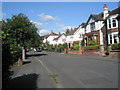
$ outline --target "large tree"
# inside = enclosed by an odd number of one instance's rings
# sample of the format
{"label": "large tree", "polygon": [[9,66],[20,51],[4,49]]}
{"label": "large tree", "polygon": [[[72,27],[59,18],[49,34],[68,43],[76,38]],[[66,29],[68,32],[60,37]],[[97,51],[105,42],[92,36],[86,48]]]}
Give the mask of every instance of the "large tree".
{"label": "large tree", "polygon": [[18,61],[18,58],[21,58],[21,47],[27,48],[37,46],[39,46],[41,41],[40,37],[37,32],[37,28],[35,26],[29,19],[27,16],[21,13],[17,15],[14,15],[10,18],[2,21],[2,55],[3,65],[2,63],[3,69],[3,82],[4,80],[3,84],[6,85],[6,82],[9,81],[11,73],[9,72],[10,68],[10,66],[14,64],[14,63]]}

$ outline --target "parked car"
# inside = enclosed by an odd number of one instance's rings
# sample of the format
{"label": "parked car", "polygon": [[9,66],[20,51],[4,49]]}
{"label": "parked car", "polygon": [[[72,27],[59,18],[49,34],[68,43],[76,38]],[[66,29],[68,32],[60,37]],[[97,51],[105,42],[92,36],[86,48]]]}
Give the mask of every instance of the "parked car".
{"label": "parked car", "polygon": [[39,47],[37,47],[36,50],[37,52],[41,52],[43,50]]}
{"label": "parked car", "polygon": [[32,50],[39,52],[43,51],[42,50],[40,47],[36,47]]}

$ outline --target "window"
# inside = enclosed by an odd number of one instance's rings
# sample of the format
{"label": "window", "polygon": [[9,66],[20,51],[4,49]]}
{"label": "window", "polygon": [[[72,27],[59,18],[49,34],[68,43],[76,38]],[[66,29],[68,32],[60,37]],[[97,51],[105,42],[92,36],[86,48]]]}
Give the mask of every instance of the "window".
{"label": "window", "polygon": [[79,34],[79,38],[82,38],[82,34],[80,32]]}
{"label": "window", "polygon": [[113,27],[116,27],[116,19],[114,18],[112,18],[112,23]]}
{"label": "window", "polygon": [[91,31],[94,31],[95,29],[95,22],[90,24],[91,28]]}
{"label": "window", "polygon": [[112,44],[112,35],[109,35],[110,39],[110,44]]}
{"label": "window", "polygon": [[109,17],[108,22],[109,28],[111,28],[111,19]]}
{"label": "window", "polygon": [[119,34],[113,34],[114,42],[115,43],[117,43],[118,35]]}

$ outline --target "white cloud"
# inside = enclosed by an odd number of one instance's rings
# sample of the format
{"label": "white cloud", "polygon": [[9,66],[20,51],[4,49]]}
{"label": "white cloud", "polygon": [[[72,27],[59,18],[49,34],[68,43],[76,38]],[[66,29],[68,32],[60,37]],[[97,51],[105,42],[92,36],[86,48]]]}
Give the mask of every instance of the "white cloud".
{"label": "white cloud", "polygon": [[68,29],[71,29],[72,27],[72,29],[76,27],[74,26],[65,26],[61,24],[56,23],[56,24],[59,29],[60,30],[64,32]]}
{"label": "white cloud", "polygon": [[41,20],[48,22],[49,21],[54,21],[58,19],[54,17],[49,15],[44,15],[46,14],[42,13],[37,16],[39,16]]}
{"label": "white cloud", "polygon": [[38,35],[44,36],[42,35],[46,35],[50,33],[50,31],[46,30],[41,30],[37,32],[40,34]]}
{"label": "white cloud", "polygon": [[35,25],[38,29],[39,30],[43,29],[43,24],[39,22],[30,21],[34,23],[32,24],[36,24]]}
{"label": "white cloud", "polygon": [[0,16],[0,20],[4,19],[6,17],[6,13],[2,13],[1,11]]}

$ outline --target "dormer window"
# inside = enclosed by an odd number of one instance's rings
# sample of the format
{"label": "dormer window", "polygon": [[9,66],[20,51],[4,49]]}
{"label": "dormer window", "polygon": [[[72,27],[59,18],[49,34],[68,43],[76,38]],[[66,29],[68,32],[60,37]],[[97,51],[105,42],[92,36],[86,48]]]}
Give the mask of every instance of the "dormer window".
{"label": "dormer window", "polygon": [[94,22],[90,24],[91,30],[92,31],[96,30],[95,29],[95,22]]}

